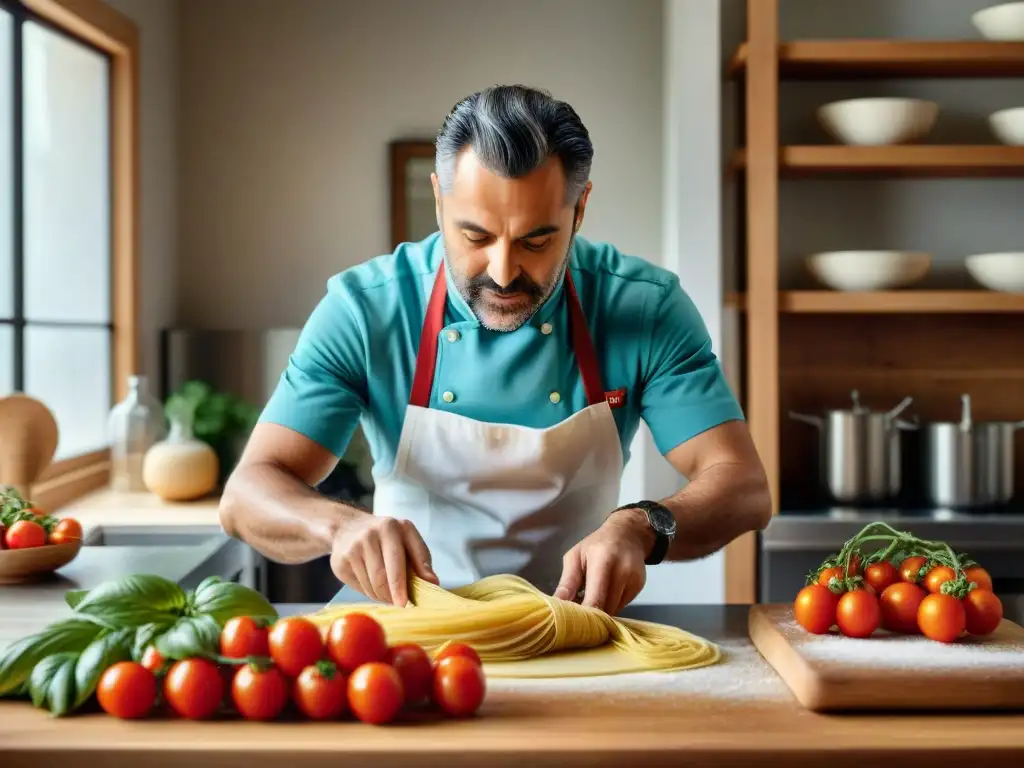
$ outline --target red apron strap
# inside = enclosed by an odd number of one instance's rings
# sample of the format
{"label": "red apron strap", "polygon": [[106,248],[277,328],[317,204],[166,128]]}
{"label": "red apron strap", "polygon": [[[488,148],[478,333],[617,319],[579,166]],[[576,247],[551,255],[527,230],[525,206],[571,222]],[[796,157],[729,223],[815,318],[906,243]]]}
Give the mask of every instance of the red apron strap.
{"label": "red apron strap", "polygon": [[591,337],[572,277],[571,273],[567,268],[565,277],[573,345],[588,401],[590,405],[596,405],[606,400],[600,369]]}
{"label": "red apron strap", "polygon": [[[447,287],[443,260],[437,273],[423,324],[409,404],[426,408],[429,404],[435,372],[439,333],[444,326],[444,314],[447,297]],[[596,354],[571,274],[567,269],[565,277],[568,301],[572,342],[589,404],[593,405],[604,402],[606,398]]]}
{"label": "red apron strap", "polygon": [[422,328],[416,365],[409,403],[416,406],[428,408],[434,379],[439,334],[444,325],[444,314],[447,296],[447,289],[443,259],[436,276]]}

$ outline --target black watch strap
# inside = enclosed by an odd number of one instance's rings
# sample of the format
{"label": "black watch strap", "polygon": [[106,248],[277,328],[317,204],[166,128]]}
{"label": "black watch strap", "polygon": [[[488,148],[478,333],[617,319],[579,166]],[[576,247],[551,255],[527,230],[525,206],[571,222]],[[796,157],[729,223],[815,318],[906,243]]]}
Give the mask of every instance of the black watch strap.
{"label": "black watch strap", "polygon": [[631,509],[637,509],[642,511],[646,514],[650,528],[654,534],[655,540],[651,550],[645,559],[645,565],[657,565],[664,560],[675,534],[675,521],[671,511],[661,504],[654,501],[644,500],[619,507],[616,511]]}

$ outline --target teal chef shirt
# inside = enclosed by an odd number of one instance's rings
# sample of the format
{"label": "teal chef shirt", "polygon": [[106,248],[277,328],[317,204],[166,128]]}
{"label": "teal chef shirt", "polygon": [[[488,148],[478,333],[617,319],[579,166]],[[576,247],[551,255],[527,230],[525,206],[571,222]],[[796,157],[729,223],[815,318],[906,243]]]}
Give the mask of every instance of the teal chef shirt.
{"label": "teal chef shirt", "polygon": [[[326,294],[311,314],[261,419],[299,432],[338,456],[343,455],[357,425],[361,424],[372,454],[375,479],[391,473],[408,404],[427,303],[445,250],[439,232],[417,243],[403,243],[390,255],[379,256],[329,278]],[[624,255],[612,246],[575,237],[569,266],[596,350],[605,391],[626,390],[624,405],[613,409],[625,462],[641,417],[647,423],[662,454],[704,431],[744,416],[723,375],[704,322],[675,275],[640,258]],[[481,325],[449,277],[445,324],[440,334],[430,406],[484,422],[539,428],[552,427],[588,405],[569,333],[566,293],[562,284],[526,324],[513,332],[491,331]]]}

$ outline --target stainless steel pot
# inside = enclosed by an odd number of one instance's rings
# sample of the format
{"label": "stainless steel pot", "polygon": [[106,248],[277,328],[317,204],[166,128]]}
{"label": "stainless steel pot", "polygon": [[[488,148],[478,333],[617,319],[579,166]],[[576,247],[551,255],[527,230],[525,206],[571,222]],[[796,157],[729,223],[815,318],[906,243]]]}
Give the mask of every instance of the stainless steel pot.
{"label": "stainless steel pot", "polygon": [[850,504],[890,501],[899,495],[902,485],[901,429],[916,429],[916,424],[896,418],[912,403],[912,397],[907,397],[890,411],[876,412],[860,405],[858,391],[851,392],[852,409],[828,410],[823,417],[790,412],[789,417],[820,428],[819,479],[825,494],[836,502]]}
{"label": "stainless steel pot", "polygon": [[961,395],[962,414],[960,422],[938,422],[928,424],[925,430],[924,471],[925,494],[929,503],[942,508],[978,508],[1002,505],[1011,500],[1014,490],[1014,440],[1016,430],[1024,428],[1024,422],[997,421],[976,423],[972,420],[970,395]]}

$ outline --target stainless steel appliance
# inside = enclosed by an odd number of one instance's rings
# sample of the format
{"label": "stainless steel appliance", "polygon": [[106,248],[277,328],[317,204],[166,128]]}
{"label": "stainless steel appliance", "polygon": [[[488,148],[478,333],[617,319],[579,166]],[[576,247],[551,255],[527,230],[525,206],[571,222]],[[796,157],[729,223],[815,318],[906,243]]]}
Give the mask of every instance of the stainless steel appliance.
{"label": "stainless steel appliance", "polygon": [[[260,407],[267,402],[288,362],[300,334],[300,328],[274,328],[255,330],[219,330],[167,329],[162,334],[162,368],[161,395],[165,397],[188,380],[201,379],[217,389],[239,396]],[[261,574],[260,587],[269,599],[277,602],[322,603],[334,596],[341,585],[330,569],[328,556],[304,564],[290,565],[271,562],[254,553]],[[371,498],[367,493],[352,492],[369,484],[367,471],[356,471],[351,464],[340,462],[334,473],[316,489],[326,496],[346,500],[356,499],[368,506]],[[365,441],[358,429],[352,443],[365,449]]]}
{"label": "stainless steel appliance", "polygon": [[963,394],[962,399],[962,414],[960,422],[938,422],[928,424],[924,431],[924,490],[928,503],[938,507],[967,509],[1003,505],[1010,501],[1014,492],[1014,443],[1016,430],[1024,428],[1024,422],[995,421],[991,422],[976,422],[972,420],[970,395]]}
{"label": "stainless steel appliance", "polygon": [[884,412],[875,412],[861,405],[858,392],[851,392],[852,408],[828,410],[823,417],[790,412],[789,417],[817,427],[820,433],[819,477],[823,492],[835,502],[846,504],[886,502],[896,498],[902,489],[901,429],[916,429],[916,424],[897,418],[912,402],[912,397],[907,397],[891,410]]}

